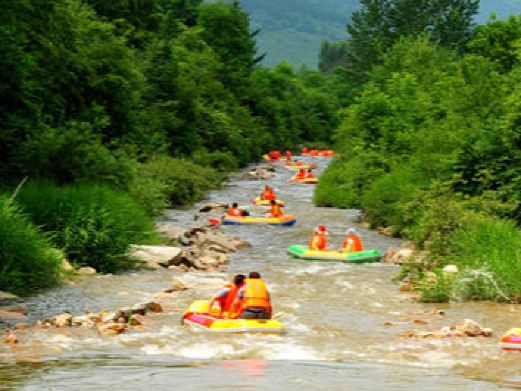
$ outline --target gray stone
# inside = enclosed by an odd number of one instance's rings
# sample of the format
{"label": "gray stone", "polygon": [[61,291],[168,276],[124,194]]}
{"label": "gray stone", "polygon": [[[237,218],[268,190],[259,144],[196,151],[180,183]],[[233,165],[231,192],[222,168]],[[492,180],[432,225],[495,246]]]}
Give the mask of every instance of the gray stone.
{"label": "gray stone", "polygon": [[150,262],[154,262],[164,267],[167,267],[171,265],[178,265],[181,261],[181,255],[182,251],[180,247],[164,246],[132,245],[129,257],[132,259],[146,263]]}

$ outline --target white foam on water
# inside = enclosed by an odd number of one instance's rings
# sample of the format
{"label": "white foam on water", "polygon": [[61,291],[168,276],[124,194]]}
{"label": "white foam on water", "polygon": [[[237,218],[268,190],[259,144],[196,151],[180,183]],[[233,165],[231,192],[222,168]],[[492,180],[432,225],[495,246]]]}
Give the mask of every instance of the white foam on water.
{"label": "white foam on water", "polygon": [[264,350],[264,358],[271,360],[300,360],[304,361],[311,360],[317,360],[324,359],[324,357],[318,354],[315,350],[308,347],[304,347],[292,345],[285,344],[283,345],[271,345],[266,347],[268,348]]}
{"label": "white foam on water", "polygon": [[372,302],[371,305],[373,307],[378,308],[382,308],[385,306],[381,303],[377,302]]}
{"label": "white foam on water", "polygon": [[229,344],[201,343],[197,343],[183,348],[178,349],[174,349],[176,355],[187,358],[203,359],[222,358],[239,355],[243,353],[242,351],[238,350],[233,346]]}

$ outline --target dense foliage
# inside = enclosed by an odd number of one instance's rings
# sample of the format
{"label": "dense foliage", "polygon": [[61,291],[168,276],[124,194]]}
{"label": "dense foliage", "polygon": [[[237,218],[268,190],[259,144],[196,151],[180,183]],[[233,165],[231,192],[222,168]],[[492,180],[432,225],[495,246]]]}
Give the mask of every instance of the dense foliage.
{"label": "dense foliage", "polygon": [[[29,180],[15,201],[44,231],[52,233],[51,240],[74,264],[95,266],[100,271],[113,272],[131,265],[123,256],[131,242],[142,240],[151,227],[150,219],[167,206],[190,203],[204,196],[207,190],[220,184],[225,174],[257,158],[268,148],[289,148],[304,140],[329,141],[331,130],[338,124],[337,101],[328,97],[327,86],[321,73],[303,70],[298,73],[285,64],[271,71],[258,66],[263,57],[256,51],[255,32],[251,31],[248,17],[237,2],[190,0],[103,1],[99,0],[22,0],[4,3],[0,15],[0,164],[0,185],[9,192],[26,175]],[[1,256],[0,269],[13,264],[13,259]]]}
{"label": "dense foliage", "polygon": [[[381,58],[381,64],[373,67],[367,74],[367,82],[358,86],[352,103],[344,112],[344,119],[335,136],[342,155],[323,176],[315,195],[317,204],[362,208],[373,226],[391,226],[397,235],[413,239],[423,251],[420,257],[404,267],[402,277],[409,274],[422,282],[424,300],[473,299],[487,299],[518,302],[521,298],[521,286],[518,273],[521,268],[519,246],[521,215],[521,162],[520,137],[521,17],[512,17],[506,21],[493,20],[473,30],[463,54],[453,46],[432,41],[432,36],[403,35]],[[447,264],[456,264],[461,272],[451,277],[440,271]],[[432,279],[431,270],[436,272],[437,278]]]}
{"label": "dense foliage", "polygon": [[25,294],[40,289],[50,287],[59,282],[62,256],[51,245],[49,240],[33,225],[28,217],[23,214],[17,206],[13,204],[11,199],[6,197],[0,197],[0,286],[2,290],[7,290],[19,294]]}

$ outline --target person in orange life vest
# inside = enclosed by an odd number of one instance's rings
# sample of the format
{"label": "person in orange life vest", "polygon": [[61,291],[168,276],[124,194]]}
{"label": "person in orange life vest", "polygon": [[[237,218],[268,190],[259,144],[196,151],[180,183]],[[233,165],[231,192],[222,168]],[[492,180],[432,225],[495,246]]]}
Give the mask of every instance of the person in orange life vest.
{"label": "person in orange life vest", "polygon": [[305,177],[307,179],[313,179],[314,177],[313,172],[312,174],[312,170],[310,167],[310,170],[309,168]]}
{"label": "person in orange life vest", "polygon": [[298,160],[296,162],[296,166],[303,166],[304,165],[302,161]]}
{"label": "person in orange life vest", "polygon": [[326,250],[327,248],[327,242],[326,235],[328,235],[328,230],[327,232],[325,225],[321,225],[316,228],[316,229],[308,245],[309,249],[317,251],[322,250]]}
{"label": "person in orange life vest", "polygon": [[219,307],[219,317],[222,317],[223,313],[230,313],[231,308],[234,303],[238,293],[239,289],[243,287],[247,276],[241,274],[237,274],[234,278],[232,283],[226,283],[223,289],[218,292],[211,300],[209,304],[209,312],[213,307],[214,303],[218,303]]}
{"label": "person in orange life vest", "polygon": [[263,200],[270,200],[268,201],[275,200],[276,198],[276,196],[273,190],[267,185],[266,185],[260,197]]}
{"label": "person in orange life vest", "polygon": [[318,150],[311,150],[310,154],[312,155],[310,156],[318,156],[318,152],[319,154]]}
{"label": "person in orange life vest", "polygon": [[238,208],[238,204],[237,203],[233,203],[231,208],[228,209],[228,215],[234,217],[239,217],[243,216],[243,212],[242,210]]}
{"label": "person in orange life vest", "polygon": [[244,286],[240,288],[237,294],[235,302],[232,307],[232,312],[234,317],[244,319],[270,319],[272,315],[272,310],[270,294],[266,286],[259,273],[255,272],[251,272],[245,282]]}
{"label": "person in orange life vest", "polygon": [[270,203],[271,208],[269,212],[270,214],[271,212],[271,216],[275,218],[282,217],[283,215],[282,207],[275,201],[277,200],[271,200]]}
{"label": "person in orange life vest", "polygon": [[291,159],[292,155],[292,152],[288,150],[288,151],[285,152],[286,159]]}
{"label": "person in orange life vest", "polygon": [[303,169],[301,168],[297,174],[296,173],[295,179],[299,180],[300,179],[305,179],[306,177],[306,173],[305,169]]}
{"label": "person in orange life vest", "polygon": [[307,147],[303,147],[302,152],[304,154],[308,154],[309,152],[309,148]]}
{"label": "person in orange life vest", "polygon": [[278,151],[273,151],[273,155],[275,159],[280,159],[281,155],[280,151],[276,150]]}
{"label": "person in orange life vest", "polygon": [[363,251],[364,247],[362,242],[357,232],[354,228],[349,228],[346,233],[346,237],[343,243],[343,247],[342,247],[344,251],[352,252],[356,252]]}

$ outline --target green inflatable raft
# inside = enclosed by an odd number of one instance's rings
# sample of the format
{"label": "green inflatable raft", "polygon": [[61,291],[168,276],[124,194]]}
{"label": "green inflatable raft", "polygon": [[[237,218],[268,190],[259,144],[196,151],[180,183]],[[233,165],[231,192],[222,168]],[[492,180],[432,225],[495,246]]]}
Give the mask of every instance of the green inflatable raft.
{"label": "green inflatable raft", "polygon": [[379,250],[364,250],[364,251],[348,253],[344,251],[330,250],[324,250],[320,251],[310,250],[306,245],[292,245],[286,250],[291,257],[307,261],[341,262],[348,263],[376,263],[381,261],[382,255]]}

